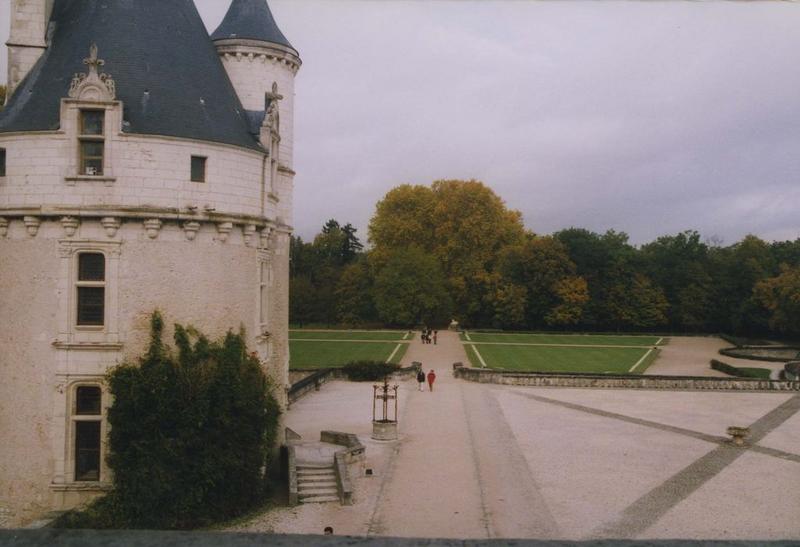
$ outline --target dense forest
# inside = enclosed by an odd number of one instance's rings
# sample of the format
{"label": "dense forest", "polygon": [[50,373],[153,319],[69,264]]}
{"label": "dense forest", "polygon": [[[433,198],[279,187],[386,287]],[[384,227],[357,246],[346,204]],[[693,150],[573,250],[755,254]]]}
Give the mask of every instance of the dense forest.
{"label": "dense forest", "polygon": [[466,327],[481,328],[594,331],[724,332],[751,336],[772,335],[792,337],[800,336],[800,240],[770,243],[751,235],[728,247],[706,241],[695,230],[664,236],[639,247],[630,244],[626,233],[611,231],[601,234],[580,228],[568,228],[549,235],[537,235],[524,228],[520,212],[510,210],[492,190],[480,182],[447,180],[427,186],[403,185],[392,189],[378,204],[369,225],[367,250],[352,225],[329,220],[311,243],[294,236],[291,243],[291,323],[296,324],[409,327],[425,323],[442,327],[453,317]]}

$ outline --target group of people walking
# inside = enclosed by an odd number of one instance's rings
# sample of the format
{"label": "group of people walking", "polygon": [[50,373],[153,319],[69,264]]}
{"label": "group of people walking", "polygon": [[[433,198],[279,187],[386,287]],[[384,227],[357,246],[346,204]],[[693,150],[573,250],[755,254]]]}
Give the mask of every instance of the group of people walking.
{"label": "group of people walking", "polygon": [[429,344],[433,343],[435,346],[437,343],[438,330],[432,330],[428,327],[424,327],[421,333],[421,339],[423,344]]}
{"label": "group of people walking", "polygon": [[[419,386],[419,391],[424,391],[424,386],[426,379],[426,375],[422,369],[420,368],[417,375],[417,379]],[[429,391],[433,392],[433,387],[436,376],[434,370],[430,370],[430,371],[427,375],[427,380],[429,387]]]}

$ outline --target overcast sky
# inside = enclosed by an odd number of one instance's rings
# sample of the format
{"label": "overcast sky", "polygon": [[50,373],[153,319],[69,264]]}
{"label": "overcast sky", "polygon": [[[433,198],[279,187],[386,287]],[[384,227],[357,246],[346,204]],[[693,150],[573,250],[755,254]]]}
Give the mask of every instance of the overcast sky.
{"label": "overcast sky", "polygon": [[[800,232],[800,4],[783,2],[619,2],[270,0],[270,5],[282,31],[299,51],[304,63],[296,81],[295,223],[297,234],[309,239],[329,217],[356,225],[363,239],[376,202],[393,186],[403,183],[427,184],[439,178],[479,179],[493,188],[509,205],[522,211],[527,228],[544,234],[571,226],[626,231],[637,244],[690,228],[732,244],[749,232],[767,239],[797,239]],[[195,0],[210,31],[224,16],[228,0]],[[1,39],[7,39],[9,0],[2,0]]]}

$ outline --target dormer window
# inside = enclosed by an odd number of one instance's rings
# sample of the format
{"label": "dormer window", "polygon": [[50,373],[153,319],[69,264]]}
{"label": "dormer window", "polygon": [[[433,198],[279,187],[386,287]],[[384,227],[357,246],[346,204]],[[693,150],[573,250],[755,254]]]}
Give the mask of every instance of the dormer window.
{"label": "dormer window", "polygon": [[80,158],[80,175],[91,176],[98,176],[103,175],[104,165],[104,151],[105,143],[104,132],[105,112],[102,110],[80,110],[79,140]]}

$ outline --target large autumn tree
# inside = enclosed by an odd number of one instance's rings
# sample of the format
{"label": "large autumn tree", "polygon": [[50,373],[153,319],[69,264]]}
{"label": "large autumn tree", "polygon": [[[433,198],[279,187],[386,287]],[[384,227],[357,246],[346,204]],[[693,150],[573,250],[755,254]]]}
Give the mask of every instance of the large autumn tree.
{"label": "large autumn tree", "polygon": [[395,253],[412,245],[434,257],[442,268],[456,313],[461,320],[474,324],[482,322],[486,311],[484,295],[493,285],[493,272],[499,253],[504,247],[524,242],[525,233],[520,213],[507,208],[501,198],[480,181],[440,180],[429,186],[401,185],[390,191],[377,205],[376,212],[369,224],[369,239],[373,246],[373,258],[378,268]]}

